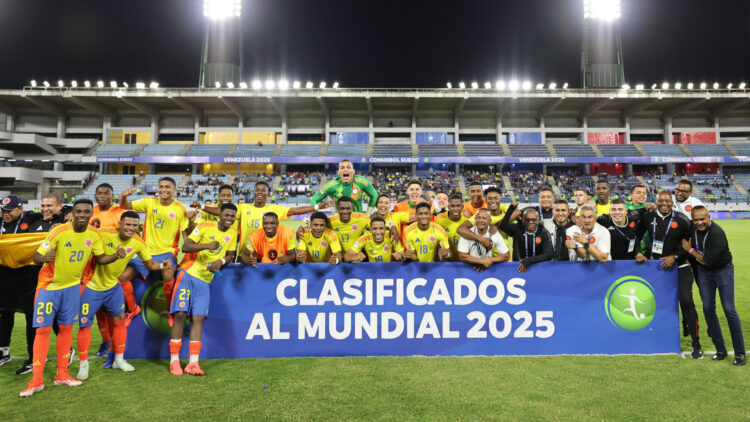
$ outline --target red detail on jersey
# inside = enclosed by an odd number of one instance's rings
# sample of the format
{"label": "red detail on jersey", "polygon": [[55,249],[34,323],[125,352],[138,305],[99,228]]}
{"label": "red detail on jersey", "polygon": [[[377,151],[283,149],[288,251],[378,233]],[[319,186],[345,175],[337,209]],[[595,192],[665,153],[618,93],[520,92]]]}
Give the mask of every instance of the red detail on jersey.
{"label": "red detail on jersey", "polygon": [[130,254],[133,250],[133,248],[131,247],[127,247],[125,250],[127,254]]}
{"label": "red detail on jersey", "polygon": [[535,242],[535,243],[540,244],[542,241],[541,237],[536,237]]}
{"label": "red detail on jersey", "polygon": [[353,224],[352,226],[352,230],[355,231],[359,230],[358,229],[358,225],[357,224]]}
{"label": "red detail on jersey", "polygon": [[388,245],[384,245],[383,247],[383,251],[386,252],[390,251],[389,250],[389,246]]}
{"label": "red detail on jersey", "polygon": [[588,239],[588,240],[590,244],[592,244],[596,242],[596,238],[592,236]]}
{"label": "red detail on jersey", "polygon": [[86,323],[88,321],[87,317],[82,317],[81,319],[81,323]]}
{"label": "red detail on jersey", "polygon": [[327,245],[328,244],[324,241],[321,241],[320,244],[321,247],[326,247]]}
{"label": "red detail on jersey", "polygon": [[26,230],[29,227],[27,223],[23,223],[18,227],[22,230]]}
{"label": "red detail on jersey", "polygon": [[678,223],[676,222],[672,222],[671,225],[671,227],[675,229],[678,228]]}
{"label": "red detail on jersey", "polygon": [[566,236],[566,240],[572,240],[570,236]]}
{"label": "red detail on jersey", "polygon": [[430,243],[431,242],[434,242],[436,239],[437,238],[433,235],[432,234],[429,238]]}
{"label": "red detail on jersey", "polygon": [[635,228],[636,225],[635,222],[631,222],[629,225],[630,228]]}
{"label": "red detail on jersey", "polygon": [[224,238],[224,242],[229,242],[231,238],[229,237],[231,236],[227,235]]}
{"label": "red detail on jersey", "polygon": [[686,211],[689,212],[692,210],[692,206],[691,205],[687,205],[685,208]]}
{"label": "red detail on jersey", "polygon": [[170,212],[168,215],[169,218],[172,219],[176,218],[176,213],[174,212]]}
{"label": "red detail on jersey", "polygon": [[87,247],[91,247],[93,244],[93,240],[89,239],[88,238],[85,242],[85,246]]}
{"label": "red detail on jersey", "polygon": [[40,316],[40,317],[37,318],[37,323],[42,323],[44,320],[44,318]]}

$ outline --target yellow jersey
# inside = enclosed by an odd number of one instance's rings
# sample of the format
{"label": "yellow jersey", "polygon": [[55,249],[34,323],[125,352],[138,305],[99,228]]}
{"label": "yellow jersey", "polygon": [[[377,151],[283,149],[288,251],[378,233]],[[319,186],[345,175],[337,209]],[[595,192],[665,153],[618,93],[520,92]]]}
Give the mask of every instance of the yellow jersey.
{"label": "yellow jersey", "polygon": [[200,211],[197,215],[195,219],[195,223],[198,224],[209,222],[214,222],[218,223],[219,219],[219,216],[213,215],[208,213],[204,211]]}
{"label": "yellow jersey", "polygon": [[412,223],[404,232],[407,249],[415,250],[419,262],[435,262],[437,254],[438,247],[449,248],[450,246],[444,229],[439,225],[435,223],[431,223],[427,230],[420,230],[417,223]]}
{"label": "yellow jersey", "polygon": [[610,213],[611,201],[610,201],[605,205],[601,205],[598,203],[596,203],[596,214],[597,218],[603,215],[608,214]]}
{"label": "yellow jersey", "polygon": [[445,231],[451,251],[451,261],[458,261],[458,244],[461,237],[457,232],[457,230],[464,222],[468,220],[462,213],[460,218],[457,222],[452,220],[447,216],[450,215],[447,212],[436,215],[435,219],[435,223],[441,226]]}
{"label": "yellow jersey", "polygon": [[400,241],[391,237],[389,232],[385,232],[384,240],[380,243],[375,242],[371,233],[368,233],[358,238],[352,245],[351,250],[358,252],[362,252],[366,255],[369,262],[391,262],[391,254],[394,252],[403,252],[403,248]]}
{"label": "yellow jersey", "polygon": [[337,236],[341,245],[342,252],[348,251],[353,243],[369,228],[370,217],[362,213],[352,212],[350,221],[344,224],[340,219],[340,215],[336,214],[329,217],[330,224]]}
{"label": "yellow jersey", "polygon": [[56,257],[53,263],[45,263],[39,273],[38,280],[38,288],[49,290],[59,290],[80,284],[82,279],[85,279],[84,270],[91,271],[90,262],[92,255],[100,255],[104,253],[101,237],[98,230],[88,225],[85,231],[79,233],[74,230],[71,222],[61,225],[52,230],[36,251],[43,256],[54,247],[56,251]]}
{"label": "yellow jersey", "polygon": [[236,230],[231,227],[225,231],[221,231],[216,223],[203,223],[194,229],[188,238],[199,244],[205,244],[215,241],[219,242],[220,247],[216,250],[203,250],[196,253],[186,254],[181,264],[181,268],[184,268],[187,273],[208,283],[212,281],[214,274],[206,268],[207,264],[224,258],[229,251],[236,251],[236,244],[237,234]]}
{"label": "yellow jersey", "polygon": [[161,205],[160,200],[154,197],[150,197],[132,202],[132,207],[134,211],[145,213],[145,220],[143,226],[143,238],[150,252],[154,255],[169,253],[177,255],[180,237],[180,233],[184,231],[188,228],[189,221],[185,206],[180,202],[175,200],[168,206]]}
{"label": "yellow jersey", "polygon": [[122,274],[131,258],[137,255],[144,262],[151,260],[152,256],[148,250],[145,243],[137,234],[126,240],[122,240],[119,235],[118,229],[111,227],[98,230],[102,239],[104,254],[111,255],[116,253],[118,246],[124,249],[127,255],[123,259],[118,259],[107,265],[101,265],[95,264],[93,276],[85,283],[87,287],[97,291],[104,291],[113,287],[118,284],[118,278]]}
{"label": "yellow jersey", "polygon": [[400,238],[403,234],[402,225],[408,225],[411,213],[400,211],[402,212],[391,212],[384,218],[386,222],[386,228],[395,227],[398,232]]}
{"label": "yellow jersey", "polygon": [[314,262],[312,263],[328,262],[333,254],[341,251],[341,246],[336,235],[336,233],[329,229],[325,229],[321,237],[319,238],[314,237],[309,228],[304,229],[304,237],[301,245],[305,248],[307,254],[305,262]]}
{"label": "yellow jersey", "polygon": [[239,204],[237,207],[237,219],[236,224],[239,232],[240,236],[240,244],[243,245],[243,250],[251,234],[258,229],[262,229],[262,223],[263,215],[269,212],[273,212],[278,216],[278,220],[281,221],[288,219],[288,214],[289,208],[277,205],[273,205],[267,204],[262,207],[257,207],[253,204]]}

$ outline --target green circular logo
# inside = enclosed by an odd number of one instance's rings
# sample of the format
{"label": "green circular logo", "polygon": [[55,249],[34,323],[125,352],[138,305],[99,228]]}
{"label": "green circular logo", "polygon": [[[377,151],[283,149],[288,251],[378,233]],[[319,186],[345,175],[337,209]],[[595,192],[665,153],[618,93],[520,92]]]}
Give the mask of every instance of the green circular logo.
{"label": "green circular logo", "polygon": [[605,310],[608,318],[613,324],[630,331],[636,331],[645,328],[652,320],[654,316],[656,308],[656,302],[653,288],[645,279],[635,276],[626,276],[619,279],[612,284],[608,290],[605,299]]}
{"label": "green circular logo", "polygon": [[170,332],[168,306],[163,288],[163,283],[158,282],[151,284],[143,294],[141,306],[143,310],[142,315],[145,323],[147,327],[168,335]]}

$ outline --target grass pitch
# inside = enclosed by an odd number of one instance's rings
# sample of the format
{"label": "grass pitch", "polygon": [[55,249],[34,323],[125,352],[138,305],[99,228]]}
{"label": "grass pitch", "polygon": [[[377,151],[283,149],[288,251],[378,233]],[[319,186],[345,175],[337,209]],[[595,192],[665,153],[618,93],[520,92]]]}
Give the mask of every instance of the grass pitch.
{"label": "grass pitch", "polygon": [[[101,360],[92,360],[91,378],[78,388],[51,386],[54,361],[47,363],[46,390],[26,400],[17,397],[31,377],[13,374],[22,361],[16,360],[0,368],[0,414],[3,420],[105,420],[116,418],[131,420],[323,419],[454,420],[750,420],[750,408],[745,401],[750,395],[750,367],[732,367],[731,356],[722,362],[667,356],[448,357],[382,357],[203,360],[206,377],[169,376],[166,361],[131,360],[137,369],[133,374],[101,369]],[[729,238],[736,268],[736,306],[742,320],[746,341],[750,332],[750,221],[719,221]],[[16,354],[25,347],[23,317],[18,314],[11,347]],[[693,289],[701,323],[702,343],[706,351],[714,348],[707,333],[697,286]],[[728,348],[732,350],[725,318],[719,306],[718,313]],[[682,338],[683,351],[690,349],[689,338]],[[69,370],[74,376],[79,366],[75,361]],[[100,342],[93,338],[92,354]]]}

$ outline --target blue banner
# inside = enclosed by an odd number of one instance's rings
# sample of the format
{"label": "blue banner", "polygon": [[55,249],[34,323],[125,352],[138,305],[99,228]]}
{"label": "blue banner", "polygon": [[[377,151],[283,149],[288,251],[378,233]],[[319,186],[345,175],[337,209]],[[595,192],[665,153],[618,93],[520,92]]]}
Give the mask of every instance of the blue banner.
{"label": "blue banner", "polygon": [[[303,356],[409,355],[444,356],[483,355],[628,354],[680,353],[676,268],[669,271],[661,270],[655,260],[638,265],[631,261],[612,261],[605,263],[550,262],[533,265],[526,274],[516,271],[517,262],[496,265],[481,273],[463,263],[389,263],[272,265],[264,263],[257,268],[238,264],[228,265],[212,283],[209,315],[204,325],[202,356],[208,358],[261,358]],[[144,312],[130,325],[126,358],[167,358],[169,328],[161,283],[149,284],[142,280],[133,284]],[[182,345],[186,356],[188,341]]]}

